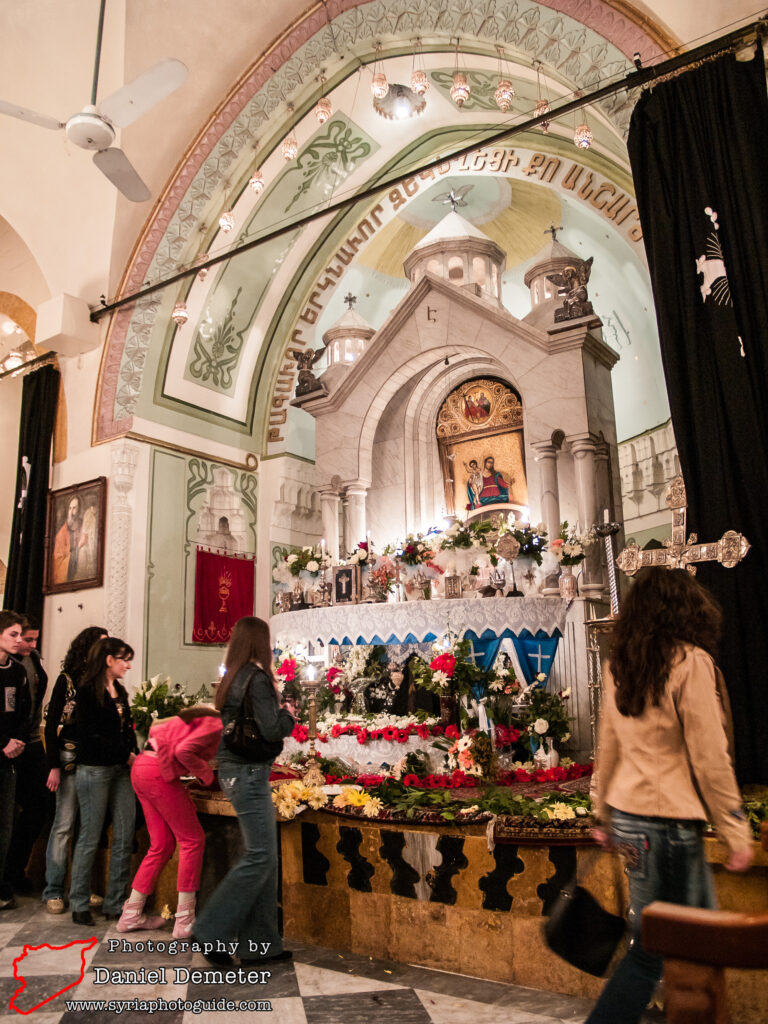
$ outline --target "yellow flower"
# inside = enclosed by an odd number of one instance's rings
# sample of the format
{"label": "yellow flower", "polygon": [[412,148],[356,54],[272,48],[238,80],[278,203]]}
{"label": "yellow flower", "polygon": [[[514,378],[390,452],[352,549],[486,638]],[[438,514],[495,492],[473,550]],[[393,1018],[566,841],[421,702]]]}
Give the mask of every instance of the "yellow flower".
{"label": "yellow flower", "polygon": [[304,801],[313,809],[318,809],[326,805],[328,799],[326,794],[318,787],[312,787],[307,791],[307,795]]}
{"label": "yellow flower", "polygon": [[544,808],[545,812],[550,820],[565,820],[574,819],[576,816],[574,809],[563,802],[556,802],[551,805]]}
{"label": "yellow flower", "polygon": [[368,799],[363,808],[363,812],[364,816],[371,818],[378,816],[381,811],[383,806],[382,802],[379,798],[373,797]]}

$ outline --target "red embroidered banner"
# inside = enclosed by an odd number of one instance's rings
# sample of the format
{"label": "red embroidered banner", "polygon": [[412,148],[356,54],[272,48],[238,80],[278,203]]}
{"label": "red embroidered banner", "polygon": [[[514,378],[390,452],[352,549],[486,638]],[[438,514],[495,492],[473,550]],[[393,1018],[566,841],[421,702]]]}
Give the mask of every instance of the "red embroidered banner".
{"label": "red embroidered banner", "polygon": [[253,615],[254,589],[254,564],[251,558],[236,558],[218,554],[198,548],[197,553],[195,589],[195,612],[193,632],[193,642],[208,644],[222,644],[228,642],[234,625],[241,617]]}

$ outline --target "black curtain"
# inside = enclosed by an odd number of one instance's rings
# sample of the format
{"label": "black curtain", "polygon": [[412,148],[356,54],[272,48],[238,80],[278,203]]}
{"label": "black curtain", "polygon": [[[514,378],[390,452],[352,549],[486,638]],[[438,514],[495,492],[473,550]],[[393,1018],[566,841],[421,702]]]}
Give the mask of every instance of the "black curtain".
{"label": "black curtain", "polygon": [[699,577],[723,603],[725,617],[720,659],[732,701],[736,731],[737,773],[741,782],[768,783],[768,703],[765,680],[768,663],[768,555],[766,544],[768,497],[768,161],[768,101],[762,49],[758,46],[754,60],[738,63],[731,54],[655,87],[639,100],[632,117],[628,145],[651,277],[671,413],[688,498],[688,527],[703,541],[716,541],[729,528],[744,533],[753,547],[744,561],[730,570],[713,563],[699,568]]}
{"label": "black curtain", "polygon": [[50,453],[58,400],[60,373],[55,367],[48,365],[24,377],[20,427],[14,512],[4,599],[4,607],[42,620],[47,496],[49,483]]}

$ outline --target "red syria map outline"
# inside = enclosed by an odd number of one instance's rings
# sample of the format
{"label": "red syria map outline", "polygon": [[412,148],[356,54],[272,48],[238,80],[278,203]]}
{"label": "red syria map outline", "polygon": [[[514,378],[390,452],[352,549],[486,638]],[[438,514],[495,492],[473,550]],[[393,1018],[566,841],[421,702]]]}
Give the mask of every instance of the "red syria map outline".
{"label": "red syria map outline", "polygon": [[[13,995],[9,1004],[9,1008],[20,1014],[26,1015],[33,1012],[63,993],[79,984],[83,981],[86,968],[85,954],[99,942],[95,936],[87,940],[74,940],[62,946],[53,946],[47,943],[35,946],[25,945],[22,954],[13,960],[14,979],[22,983]],[[29,1009],[25,1010],[20,1009],[14,1005],[16,999],[22,994],[26,987],[27,981],[25,977],[19,977],[17,970],[19,964],[29,953],[43,949],[54,951],[64,950],[74,946],[81,946],[81,964],[80,977],[76,980],[48,997]]]}

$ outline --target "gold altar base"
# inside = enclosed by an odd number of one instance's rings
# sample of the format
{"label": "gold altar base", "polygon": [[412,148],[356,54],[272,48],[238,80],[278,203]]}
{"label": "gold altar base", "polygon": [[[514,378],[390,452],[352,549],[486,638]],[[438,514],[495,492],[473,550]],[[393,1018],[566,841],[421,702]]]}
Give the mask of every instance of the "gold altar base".
{"label": "gold altar base", "polygon": [[[549,951],[542,939],[542,909],[565,879],[561,876],[575,856],[580,883],[597,895],[605,908],[618,913],[626,904],[625,880],[616,859],[593,846],[496,845],[496,858],[488,851],[484,826],[410,826],[337,818],[318,812],[307,812],[282,827],[282,904],[286,939],[452,972],[595,999],[604,983],[572,968]],[[724,872],[720,845],[711,839],[705,841],[708,859],[714,864],[718,898],[723,909],[755,912],[768,907],[768,854],[759,851],[754,868],[745,876]],[[733,1020],[768,1024],[768,972],[727,971],[728,995]],[[411,877],[412,895],[408,897],[391,892],[398,875]],[[484,909],[484,903],[502,901],[504,892],[512,899],[507,909]],[[441,836],[454,839],[453,847],[438,853]],[[456,868],[441,877],[441,865],[453,857]],[[406,855],[405,861],[391,855],[399,845]],[[385,832],[401,834],[387,840]],[[392,860],[386,860],[385,842]]]}

